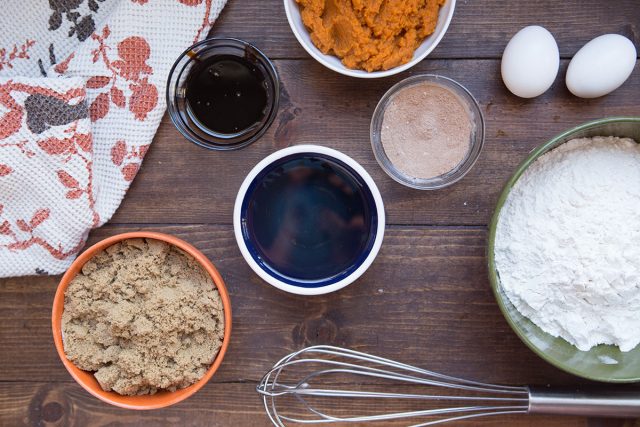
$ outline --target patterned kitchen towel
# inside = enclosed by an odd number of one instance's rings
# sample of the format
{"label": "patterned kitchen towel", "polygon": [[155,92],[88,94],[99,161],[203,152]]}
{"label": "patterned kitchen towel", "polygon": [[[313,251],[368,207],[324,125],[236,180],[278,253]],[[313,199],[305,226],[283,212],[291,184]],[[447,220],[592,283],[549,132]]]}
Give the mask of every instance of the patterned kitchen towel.
{"label": "patterned kitchen towel", "polygon": [[36,274],[56,274],[64,271],[82,248],[90,230],[103,224],[111,218],[136,174],[153,138],[166,107],[164,92],[169,69],[180,53],[191,44],[204,38],[227,0],[31,0],[3,0],[0,16],[0,182],[0,277]]}

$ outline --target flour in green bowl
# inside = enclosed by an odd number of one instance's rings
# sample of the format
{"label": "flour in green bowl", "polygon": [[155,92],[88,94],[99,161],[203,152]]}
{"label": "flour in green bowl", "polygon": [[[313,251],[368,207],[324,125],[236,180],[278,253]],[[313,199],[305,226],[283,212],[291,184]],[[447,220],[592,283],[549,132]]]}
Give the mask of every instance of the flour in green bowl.
{"label": "flour in green bowl", "polygon": [[628,351],[640,344],[640,145],[628,138],[595,137],[572,140],[543,155],[527,169],[512,188],[501,211],[496,231],[495,262],[503,289],[515,307],[547,333],[565,339],[584,352],[599,344],[618,345],[621,351]]}

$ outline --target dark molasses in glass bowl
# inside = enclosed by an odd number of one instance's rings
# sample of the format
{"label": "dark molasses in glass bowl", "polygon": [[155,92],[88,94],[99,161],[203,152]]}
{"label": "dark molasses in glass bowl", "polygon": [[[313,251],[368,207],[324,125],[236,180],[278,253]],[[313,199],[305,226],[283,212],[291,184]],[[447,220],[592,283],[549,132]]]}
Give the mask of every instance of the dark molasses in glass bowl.
{"label": "dark molasses in glass bowl", "polygon": [[167,86],[167,104],[171,119],[180,132],[190,141],[206,148],[218,150],[230,150],[245,147],[258,139],[265,133],[277,114],[279,95],[279,81],[277,73],[273,65],[265,55],[255,47],[241,40],[228,38],[211,38],[193,45],[182,54],[171,69]]}

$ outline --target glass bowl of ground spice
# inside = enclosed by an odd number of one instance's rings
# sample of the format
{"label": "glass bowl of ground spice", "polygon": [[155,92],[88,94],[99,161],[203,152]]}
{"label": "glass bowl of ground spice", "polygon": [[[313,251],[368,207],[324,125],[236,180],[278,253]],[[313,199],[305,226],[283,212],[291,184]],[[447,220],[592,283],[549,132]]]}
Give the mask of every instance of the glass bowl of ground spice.
{"label": "glass bowl of ground spice", "polygon": [[471,93],[463,86],[451,79],[442,76],[425,74],[410,77],[394,85],[383,95],[374,112],[371,124],[370,134],[373,151],[377,161],[386,173],[397,182],[412,188],[424,190],[434,190],[443,188],[453,184],[463,178],[476,162],[484,143],[484,121],[480,107]]}

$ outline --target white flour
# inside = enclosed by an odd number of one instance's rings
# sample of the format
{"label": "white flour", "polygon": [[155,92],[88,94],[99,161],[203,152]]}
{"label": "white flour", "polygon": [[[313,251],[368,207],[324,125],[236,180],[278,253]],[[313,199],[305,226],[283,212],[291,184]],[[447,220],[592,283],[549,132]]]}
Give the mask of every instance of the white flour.
{"label": "white flour", "polygon": [[495,250],[496,264],[504,291],[517,309],[550,335],[562,337],[583,351],[599,344],[617,344],[622,351],[629,351],[640,343],[640,145],[631,140],[611,137],[596,137],[570,141],[539,158],[520,178],[510,193],[499,218],[496,235]]}

